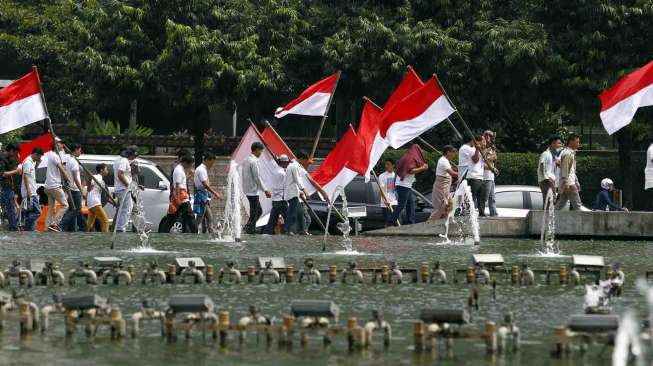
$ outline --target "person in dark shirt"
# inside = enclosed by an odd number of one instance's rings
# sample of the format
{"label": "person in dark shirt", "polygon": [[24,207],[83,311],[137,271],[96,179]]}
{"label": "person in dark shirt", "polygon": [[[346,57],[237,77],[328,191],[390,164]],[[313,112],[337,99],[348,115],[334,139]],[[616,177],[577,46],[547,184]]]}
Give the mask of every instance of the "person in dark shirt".
{"label": "person in dark shirt", "polygon": [[17,231],[18,228],[16,200],[16,194],[20,187],[15,184],[22,173],[18,167],[18,157],[20,149],[18,145],[13,143],[6,145],[5,152],[0,159],[0,185],[2,189],[2,201],[7,217],[10,231]]}
{"label": "person in dark shirt", "polygon": [[595,205],[594,210],[601,211],[620,211],[629,212],[628,208],[622,208],[613,203],[611,197],[611,193],[614,189],[614,184],[612,180],[608,178],[604,178],[601,182],[601,191],[598,193]]}

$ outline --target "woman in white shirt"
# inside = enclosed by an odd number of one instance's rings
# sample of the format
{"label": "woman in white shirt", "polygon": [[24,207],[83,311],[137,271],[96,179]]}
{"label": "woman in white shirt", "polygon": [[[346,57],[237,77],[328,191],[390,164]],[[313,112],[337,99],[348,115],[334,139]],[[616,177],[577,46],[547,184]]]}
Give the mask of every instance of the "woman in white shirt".
{"label": "woman in white shirt", "polygon": [[450,191],[452,182],[452,178],[458,176],[458,172],[453,169],[451,162],[455,157],[457,151],[455,147],[448,145],[443,148],[443,155],[438,161],[436,168],[436,177],[432,189],[432,200],[433,210],[430,219],[437,220],[447,216],[450,206]]}
{"label": "woman in white shirt", "polygon": [[497,153],[495,141],[496,137],[494,131],[486,130],[483,135],[486,143],[485,154],[484,167],[483,176],[483,195],[479,203],[479,216],[485,216],[485,203],[487,203],[489,210],[489,215],[492,217],[497,216],[495,194],[495,176],[498,171],[496,168],[497,158]]}

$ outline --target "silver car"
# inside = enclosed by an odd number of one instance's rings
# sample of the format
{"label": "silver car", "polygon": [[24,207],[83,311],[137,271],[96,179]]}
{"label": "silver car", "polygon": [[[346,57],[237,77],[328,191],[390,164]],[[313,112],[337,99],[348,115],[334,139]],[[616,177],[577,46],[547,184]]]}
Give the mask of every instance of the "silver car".
{"label": "silver car", "polygon": [[[156,164],[146,159],[136,158],[139,168],[139,182],[144,188],[142,195],[146,220],[148,225],[148,229],[155,230],[158,228],[167,213],[170,191],[170,183],[168,178]],[[113,164],[116,158],[116,155],[96,155],[84,154],[79,157],[79,161],[91,172],[95,175],[95,168],[97,164],[103,163],[107,165],[110,174],[104,178],[106,185],[112,193],[114,188]],[[46,167],[38,167],[36,171],[36,177],[37,185],[40,186],[44,184],[46,173]],[[111,221],[115,213],[115,209],[110,203],[104,207]],[[85,174],[82,178],[84,185],[86,180]]]}
{"label": "silver car", "polygon": [[[495,190],[496,204],[498,217],[526,217],[530,210],[543,210],[543,200],[540,188],[536,186],[516,185],[496,185]],[[485,214],[489,216],[489,209],[486,204]],[[588,211],[590,210],[582,205],[581,211]]]}

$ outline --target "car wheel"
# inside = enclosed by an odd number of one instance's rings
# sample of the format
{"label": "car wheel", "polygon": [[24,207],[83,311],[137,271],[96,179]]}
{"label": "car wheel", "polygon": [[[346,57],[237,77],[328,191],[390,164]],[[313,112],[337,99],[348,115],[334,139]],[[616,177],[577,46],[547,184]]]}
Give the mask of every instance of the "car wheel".
{"label": "car wheel", "polygon": [[176,234],[177,233],[183,233],[183,223],[180,221],[175,220],[172,225],[169,232],[172,233]]}

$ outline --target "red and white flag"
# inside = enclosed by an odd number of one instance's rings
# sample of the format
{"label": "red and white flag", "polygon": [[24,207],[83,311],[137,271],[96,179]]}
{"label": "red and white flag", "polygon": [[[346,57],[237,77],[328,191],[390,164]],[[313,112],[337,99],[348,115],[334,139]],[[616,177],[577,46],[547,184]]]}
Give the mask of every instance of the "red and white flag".
{"label": "red and white flag", "polygon": [[330,99],[335,91],[341,72],[337,71],[336,73],[312,85],[305,90],[295,99],[283,107],[276,108],[275,118],[281,118],[288,114],[292,114],[312,116],[325,116]]}
{"label": "red and white flag", "polygon": [[381,135],[384,136],[389,145],[396,149],[407,143],[444,120],[455,111],[439,86],[434,75],[430,80],[415,91],[400,101],[384,114],[381,130]]}
{"label": "red and white flag", "polygon": [[267,126],[261,133],[263,139],[265,144],[272,152],[277,158],[282,155],[285,155],[291,160],[295,159],[295,156],[285,143],[281,137],[277,134],[275,130]]}
{"label": "red and white flag", "polygon": [[40,92],[40,87],[38,73],[36,69],[0,90],[0,134],[8,132],[22,127],[29,124],[40,121],[48,117],[45,108]]}
{"label": "red and white flag", "polygon": [[601,108],[600,117],[607,132],[611,135],[631,122],[638,108],[653,105],[653,60],[644,66],[627,75],[620,80],[613,86],[599,95],[601,102]]}
{"label": "red and white flag", "polygon": [[52,135],[48,133],[49,134],[44,134],[30,141],[20,144],[19,161],[21,162],[25,159],[32,153],[33,149],[38,147],[42,148],[44,153],[51,150],[52,142]]}
{"label": "red and white flag", "polygon": [[[255,142],[265,143],[256,127],[251,125],[246,131],[230,158],[235,165],[242,178],[242,173],[240,169],[241,163],[251,155],[251,145]],[[278,167],[275,159],[272,153],[266,147],[258,160],[259,173],[264,184],[270,191],[275,184],[273,178],[273,173]],[[256,225],[258,227],[263,226],[267,223],[272,206],[271,199],[266,197],[264,192],[260,192],[259,196],[262,212],[261,216]],[[241,196],[241,203],[249,213],[249,204],[243,193]]]}
{"label": "red and white flag", "polygon": [[381,110],[370,101],[368,99],[365,103],[356,135],[357,135],[359,147],[350,151],[350,158],[347,164],[348,168],[363,176],[369,181],[370,170],[374,167],[387,147],[385,140],[381,138],[379,130],[380,126],[380,116]]}
{"label": "red and white flag", "polygon": [[[357,136],[351,124],[350,128],[327,156],[318,169],[311,173],[312,178],[322,187],[329,197],[332,202],[336,199],[339,194],[338,187],[345,187],[356,177],[357,173],[345,165],[350,161],[352,152],[359,147]],[[315,192],[315,188],[310,184],[305,187],[310,195]]]}

